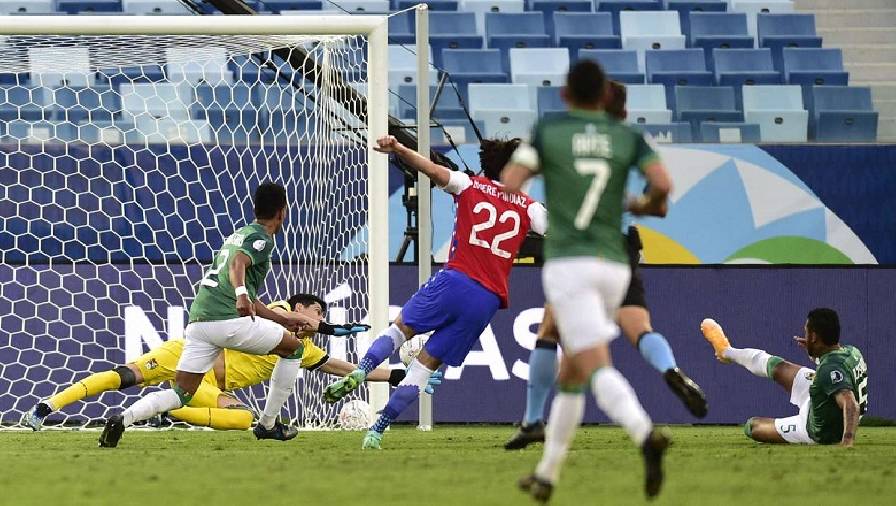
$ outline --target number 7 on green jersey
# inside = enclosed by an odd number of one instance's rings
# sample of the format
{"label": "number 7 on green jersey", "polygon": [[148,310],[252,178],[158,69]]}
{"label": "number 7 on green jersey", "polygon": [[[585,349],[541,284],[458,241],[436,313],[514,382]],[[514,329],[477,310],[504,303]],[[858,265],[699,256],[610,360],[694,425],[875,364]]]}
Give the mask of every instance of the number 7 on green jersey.
{"label": "number 7 on green jersey", "polygon": [[574,220],[574,226],[579,230],[583,230],[588,227],[598,207],[602,195],[605,189],[611,173],[611,169],[606,160],[595,158],[588,158],[586,159],[575,159],[574,166],[576,172],[582,175],[592,175],[594,176]]}

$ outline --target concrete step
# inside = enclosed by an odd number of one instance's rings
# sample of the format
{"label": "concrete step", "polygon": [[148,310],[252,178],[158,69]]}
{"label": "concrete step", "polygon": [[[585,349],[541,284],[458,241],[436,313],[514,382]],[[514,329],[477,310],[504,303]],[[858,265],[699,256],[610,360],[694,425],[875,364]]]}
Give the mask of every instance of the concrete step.
{"label": "concrete step", "polygon": [[842,44],[896,44],[896,28],[817,28],[818,35],[823,36],[824,47],[837,47]]}
{"label": "concrete step", "polygon": [[795,0],[794,5],[797,10],[803,11],[841,10],[845,7],[859,9],[869,9],[896,8],[896,2],[893,0],[801,0]]}
{"label": "concrete step", "polygon": [[855,27],[871,27],[888,28],[896,33],[896,8],[888,9],[859,9],[820,11],[816,12],[816,28],[822,28]]}
{"label": "concrete step", "polygon": [[875,109],[881,117],[896,117],[896,100],[879,100],[874,102]]}
{"label": "concrete step", "polygon": [[896,81],[896,63],[849,63],[843,63],[845,68],[850,74],[850,78],[863,81]]}
{"label": "concrete step", "polygon": [[892,117],[880,117],[878,125],[878,141],[896,142],[896,116]]}
{"label": "concrete step", "polygon": [[883,45],[861,44],[846,44],[838,46],[843,50],[844,63],[879,63],[896,62],[896,44]]}
{"label": "concrete step", "polygon": [[896,100],[896,83],[890,82],[864,81],[853,81],[850,86],[867,86],[871,87],[873,100],[878,101],[883,101]]}

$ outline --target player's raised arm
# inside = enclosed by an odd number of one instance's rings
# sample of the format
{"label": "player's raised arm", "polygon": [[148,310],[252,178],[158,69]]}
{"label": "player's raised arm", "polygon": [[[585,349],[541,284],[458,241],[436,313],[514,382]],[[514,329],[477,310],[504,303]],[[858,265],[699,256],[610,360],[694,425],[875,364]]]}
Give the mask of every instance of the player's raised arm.
{"label": "player's raised arm", "polygon": [[840,445],[844,447],[853,447],[856,433],[859,424],[860,416],[860,407],[852,390],[848,389],[844,389],[835,394],[835,399],[843,414],[843,433]]}
{"label": "player's raised arm", "polygon": [[236,310],[241,317],[250,316],[254,317],[256,312],[255,304],[251,300],[245,285],[245,274],[246,268],[252,264],[252,259],[247,255],[241,251],[236,253],[228,268],[229,272],[229,278],[233,286],[236,297]]}
{"label": "player's raised arm", "polygon": [[374,148],[377,151],[383,153],[394,153],[398,156],[413,169],[424,174],[434,183],[441,188],[443,188],[448,185],[452,171],[441,165],[432,162],[429,158],[425,157],[401,144],[394,136],[388,135],[377,140],[378,147]]}
{"label": "player's raised arm", "polygon": [[512,193],[516,193],[522,190],[523,184],[539,170],[539,159],[537,151],[533,146],[523,143],[514,152],[509,162],[504,168],[501,173],[501,182],[507,191]]}

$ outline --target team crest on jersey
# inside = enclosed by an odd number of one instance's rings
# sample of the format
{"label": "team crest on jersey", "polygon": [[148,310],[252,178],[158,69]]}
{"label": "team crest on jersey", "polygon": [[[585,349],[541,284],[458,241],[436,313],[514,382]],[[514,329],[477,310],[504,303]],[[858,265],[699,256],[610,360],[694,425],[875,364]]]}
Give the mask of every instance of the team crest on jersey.
{"label": "team crest on jersey", "polygon": [[151,358],[146,364],[146,368],[149,370],[153,370],[157,368],[159,364],[155,358]]}
{"label": "team crest on jersey", "polygon": [[806,380],[810,382],[814,381],[816,375],[814,371],[810,371],[805,374]]}
{"label": "team crest on jersey", "polygon": [[266,241],[264,240],[257,240],[253,242],[252,247],[258,251],[263,251],[266,245]]}
{"label": "team crest on jersey", "polygon": [[833,383],[837,383],[844,380],[843,374],[840,371],[834,370],[830,372],[831,382]]}

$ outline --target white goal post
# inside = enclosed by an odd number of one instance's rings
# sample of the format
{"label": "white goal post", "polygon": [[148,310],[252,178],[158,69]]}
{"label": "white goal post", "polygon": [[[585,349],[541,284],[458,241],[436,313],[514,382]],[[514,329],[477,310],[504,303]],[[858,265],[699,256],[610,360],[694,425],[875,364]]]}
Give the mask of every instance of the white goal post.
{"label": "white goal post", "polygon": [[[188,307],[204,256],[196,252],[214,250],[237,226],[232,217],[250,208],[248,191],[260,182],[296,171],[285,184],[295,211],[277,241],[272,299],[303,291],[344,291],[346,275],[363,294],[345,296],[344,307],[330,318],[366,319],[376,332],[389,324],[388,158],[373,151],[376,138],[388,134],[388,25],[386,16],[11,16],[0,22],[0,74],[30,75],[28,84],[1,86],[0,111],[23,111],[0,135],[0,180],[17,186],[3,195],[13,203],[0,212],[0,412],[0,428],[16,421],[38,399],[47,398],[51,384],[66,384],[123,361],[126,336],[119,335],[114,353],[101,350],[111,342],[91,338],[91,322],[105,321],[105,334],[124,334],[125,307],[138,307],[137,316],[147,322],[144,342],[156,327],[177,338],[177,312],[161,310],[175,298]],[[258,80],[247,93],[265,94],[254,111],[266,124],[239,128],[254,130],[237,141],[229,124],[210,128],[212,112],[222,112],[200,99],[200,88],[214,87],[207,76],[180,75],[186,84],[159,84],[152,75],[125,73],[124,68],[167,67],[165,79],[171,79],[173,66],[205,65],[206,46],[219,43],[225,63],[239,73],[250,56],[267,60],[247,74]],[[140,98],[170,112],[169,91],[187,106],[185,118],[151,117],[158,131],[147,133],[137,118],[110,139],[103,128],[126,109],[123,87],[156,94]],[[100,121],[92,109],[78,122],[68,119],[69,112],[86,106],[63,103],[55,96],[84,92],[99,79],[108,79],[118,107]],[[267,70],[278,79],[293,71],[272,53],[275,49],[305,49],[321,71],[317,82],[305,75],[286,79],[294,90],[288,99],[269,96],[288,87],[265,82]],[[324,405],[306,406],[299,392],[287,407],[299,424],[326,427],[335,422],[335,413]],[[170,210],[180,210],[195,209],[193,222],[174,221],[182,230],[165,234],[157,227],[171,222]],[[384,406],[389,388],[379,385],[367,389],[366,397],[375,410]],[[168,39],[172,50],[186,46],[198,61],[181,61],[159,47]],[[90,418],[74,408],[62,415],[61,424],[84,425]],[[69,54],[53,48],[84,48],[84,62],[69,59],[73,69],[60,68]],[[104,394],[98,404],[131,402],[137,392]],[[227,170],[243,178],[231,184],[217,179]],[[258,404],[264,390],[253,390],[244,400]],[[24,106],[11,97],[24,89],[30,98]],[[177,263],[176,268],[146,267],[158,260]],[[225,109],[243,111],[235,93]],[[41,67],[41,59],[55,53],[57,64]],[[121,181],[140,181],[141,187],[122,190]],[[165,211],[151,204],[170,198]],[[199,154],[202,163],[177,158]],[[347,359],[359,360],[363,344]],[[347,74],[364,82],[344,84]],[[151,281],[142,277],[147,273],[163,275]],[[287,101],[307,103],[303,110]],[[103,73],[114,67],[117,78]],[[316,391],[329,380],[317,380]],[[186,125],[200,132],[182,132]],[[339,96],[355,97],[343,104]],[[35,106],[34,118],[24,114]],[[77,174],[85,166],[90,175]]]}

